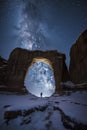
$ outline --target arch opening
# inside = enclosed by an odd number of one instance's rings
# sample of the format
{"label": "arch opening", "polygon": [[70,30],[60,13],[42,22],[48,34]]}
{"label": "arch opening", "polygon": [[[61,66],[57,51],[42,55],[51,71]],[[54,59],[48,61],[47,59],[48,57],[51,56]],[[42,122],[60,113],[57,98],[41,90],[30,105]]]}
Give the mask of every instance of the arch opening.
{"label": "arch opening", "polygon": [[34,95],[38,97],[50,97],[55,91],[55,83],[54,74],[51,63],[50,62],[50,61],[44,58],[40,59],[42,58],[34,58],[34,60],[32,62],[31,66],[29,67],[25,77],[24,85],[25,84],[27,90]]}

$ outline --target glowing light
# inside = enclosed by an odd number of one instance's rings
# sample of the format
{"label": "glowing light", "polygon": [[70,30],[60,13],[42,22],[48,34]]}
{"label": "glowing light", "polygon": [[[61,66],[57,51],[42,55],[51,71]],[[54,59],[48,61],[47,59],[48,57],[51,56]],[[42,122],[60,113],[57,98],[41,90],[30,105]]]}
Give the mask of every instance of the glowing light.
{"label": "glowing light", "polygon": [[38,62],[35,63],[31,66],[30,67],[28,70],[27,74],[26,75],[25,80],[24,82],[26,87],[29,92],[39,97],[41,96],[41,92],[42,93],[42,97],[48,97],[52,95],[55,91],[55,84],[54,75],[51,67],[47,64],[46,64],[43,62],[38,61]]}
{"label": "glowing light", "polygon": [[[41,57],[37,58],[34,58],[31,65],[37,62],[43,62],[47,64],[52,68],[50,69],[54,69],[52,67],[52,63],[50,62],[51,61],[45,58],[39,58]],[[49,68],[44,68],[47,69]]]}

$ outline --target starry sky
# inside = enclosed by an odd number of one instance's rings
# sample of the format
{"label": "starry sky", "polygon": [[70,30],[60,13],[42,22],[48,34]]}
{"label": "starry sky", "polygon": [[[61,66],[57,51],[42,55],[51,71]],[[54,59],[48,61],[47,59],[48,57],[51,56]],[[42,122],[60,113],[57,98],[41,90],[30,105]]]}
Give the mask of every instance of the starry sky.
{"label": "starry sky", "polygon": [[49,65],[46,64],[42,62],[37,62],[35,63],[29,68],[26,76],[24,81],[24,85],[25,85],[27,90],[31,93],[39,97],[41,97],[41,93],[42,93],[42,97],[50,97],[55,91],[55,83],[54,74],[52,70]]}
{"label": "starry sky", "polygon": [[69,65],[69,56],[70,48],[72,45],[77,39],[82,32],[86,29],[87,29],[87,0],[0,0],[0,55],[5,58],[7,59],[8,58],[10,53],[15,47],[19,47],[24,48],[31,50],[57,50],[60,52],[65,53],[67,58],[66,61],[67,65]]}

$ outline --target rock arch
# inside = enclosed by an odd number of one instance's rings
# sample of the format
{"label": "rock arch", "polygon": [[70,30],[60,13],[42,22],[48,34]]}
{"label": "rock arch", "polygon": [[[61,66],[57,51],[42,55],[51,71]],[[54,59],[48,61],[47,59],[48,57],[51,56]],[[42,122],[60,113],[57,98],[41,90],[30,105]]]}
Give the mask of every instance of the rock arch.
{"label": "rock arch", "polygon": [[65,62],[65,55],[54,50],[46,51],[38,51],[40,50],[32,51],[31,51],[25,49],[17,48],[15,49],[11,52],[11,53],[9,57],[7,70],[7,83],[8,87],[15,89],[19,89],[20,90],[24,88],[24,82],[25,76],[29,66],[31,66],[34,61],[35,63],[35,60],[42,60],[48,64],[53,68],[55,80],[56,92],[58,92],[60,88],[60,82],[64,82],[68,80],[69,80],[69,76]]}

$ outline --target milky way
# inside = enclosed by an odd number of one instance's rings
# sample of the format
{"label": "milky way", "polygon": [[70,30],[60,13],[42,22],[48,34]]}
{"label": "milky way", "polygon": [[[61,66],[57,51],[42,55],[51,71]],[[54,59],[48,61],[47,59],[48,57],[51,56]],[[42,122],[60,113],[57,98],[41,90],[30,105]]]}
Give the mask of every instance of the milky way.
{"label": "milky way", "polygon": [[3,57],[7,59],[8,58],[11,51],[16,47],[20,47],[25,48],[31,50],[58,50],[58,51],[66,54],[66,58],[68,66],[69,64],[69,56],[70,48],[75,41],[76,41],[78,37],[87,27],[87,1],[85,0],[58,0],[8,0],[0,0],[0,55]]}
{"label": "milky way", "polygon": [[29,1],[26,4],[26,2],[22,4],[21,13],[21,19],[20,17],[18,28],[19,34],[18,38],[19,38],[20,47],[30,50],[34,50],[45,49],[47,48],[44,48],[46,44],[46,38],[44,34],[44,30],[45,26],[44,28],[45,25],[41,23],[40,15],[39,11],[37,7],[33,2]]}

